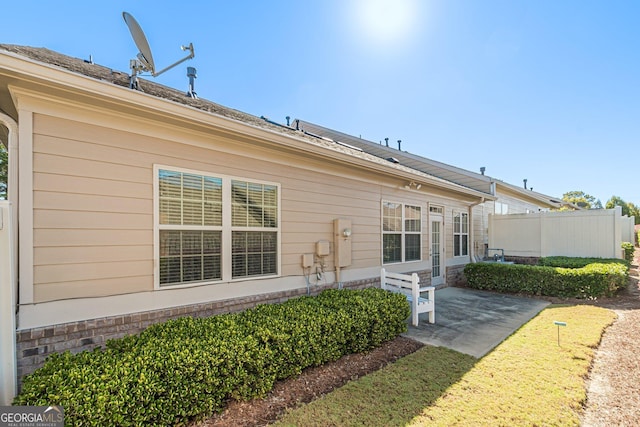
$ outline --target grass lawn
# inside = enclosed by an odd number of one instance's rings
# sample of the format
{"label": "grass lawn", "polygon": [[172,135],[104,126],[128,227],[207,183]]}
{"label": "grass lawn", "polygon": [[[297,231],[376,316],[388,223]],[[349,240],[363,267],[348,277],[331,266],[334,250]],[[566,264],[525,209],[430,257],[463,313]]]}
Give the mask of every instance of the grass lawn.
{"label": "grass lawn", "polygon": [[[392,426],[399,425],[460,425],[467,426],[490,425],[545,425],[562,426],[578,425],[586,393],[584,381],[604,329],[613,322],[615,315],[612,311],[596,307],[579,305],[575,306],[550,306],[516,332],[493,351],[480,360],[467,355],[443,348],[428,346],[377,372],[352,382],[322,398],[286,414],[277,425],[313,426],[350,425]],[[566,322],[567,327],[560,327],[560,345],[558,345],[558,327],[554,324],[554,320]]]}

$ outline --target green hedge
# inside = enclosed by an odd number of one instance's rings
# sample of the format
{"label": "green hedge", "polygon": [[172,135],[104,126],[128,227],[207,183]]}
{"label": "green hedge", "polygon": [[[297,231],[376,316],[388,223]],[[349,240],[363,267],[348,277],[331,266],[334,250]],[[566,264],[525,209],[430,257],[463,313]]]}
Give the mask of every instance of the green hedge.
{"label": "green hedge", "polygon": [[247,399],[263,396],[271,390],[275,381],[298,374],[305,368],[335,360],[346,354],[372,349],[404,332],[410,309],[405,296],[371,288],[359,291],[347,290],[326,291],[316,297],[302,297],[279,304],[261,305],[241,313],[201,318],[186,317],[151,326],[140,334],[108,342],[106,348],[72,355],[68,352],[49,356],[44,366],[25,378],[21,392],[14,400],[14,405],[63,405],[67,425],[99,426],[142,425],[182,425],[221,410],[230,398]]}
{"label": "green hedge", "polygon": [[538,265],[551,267],[574,268],[581,268],[593,263],[608,264],[613,263],[622,264],[628,266],[628,263],[624,260],[616,258],[585,258],[561,256],[553,256],[551,257],[543,257],[538,260]]}
{"label": "green hedge", "polygon": [[629,242],[622,242],[621,246],[624,251],[624,255],[625,259],[628,263],[632,263],[633,261],[634,252],[635,248],[633,243]]}
{"label": "green hedge", "polygon": [[592,263],[580,268],[562,268],[558,267],[499,264],[495,263],[474,263],[465,265],[464,273],[467,279],[469,287],[504,292],[571,298],[593,298],[612,295],[619,289],[626,286],[628,278],[628,267],[622,263]]}

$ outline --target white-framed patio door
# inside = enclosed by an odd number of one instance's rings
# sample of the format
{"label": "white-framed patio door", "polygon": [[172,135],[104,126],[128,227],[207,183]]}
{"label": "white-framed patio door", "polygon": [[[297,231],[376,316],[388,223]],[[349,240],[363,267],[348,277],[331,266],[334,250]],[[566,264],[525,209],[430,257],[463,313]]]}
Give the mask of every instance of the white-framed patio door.
{"label": "white-framed patio door", "polygon": [[444,261],[445,257],[444,252],[444,229],[442,216],[434,215],[432,213],[430,221],[430,255],[432,263],[431,284],[433,287],[444,283],[445,271]]}

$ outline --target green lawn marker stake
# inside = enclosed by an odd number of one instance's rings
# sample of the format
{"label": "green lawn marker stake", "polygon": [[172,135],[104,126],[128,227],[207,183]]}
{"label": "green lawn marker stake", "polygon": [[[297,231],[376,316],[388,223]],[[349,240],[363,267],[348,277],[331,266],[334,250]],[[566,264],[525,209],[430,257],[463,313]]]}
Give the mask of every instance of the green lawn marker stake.
{"label": "green lawn marker stake", "polygon": [[558,344],[560,347],[560,326],[566,327],[567,325],[567,323],[566,322],[558,321],[554,321],[554,324],[557,325],[558,333]]}

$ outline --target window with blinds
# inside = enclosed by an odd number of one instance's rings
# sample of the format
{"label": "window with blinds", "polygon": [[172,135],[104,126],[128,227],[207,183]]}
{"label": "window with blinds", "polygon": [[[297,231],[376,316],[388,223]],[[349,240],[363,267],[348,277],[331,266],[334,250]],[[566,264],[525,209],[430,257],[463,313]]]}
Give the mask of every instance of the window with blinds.
{"label": "window with blinds", "polygon": [[468,254],[469,231],[468,226],[468,213],[454,213],[453,222],[454,253],[454,256],[467,256]]}
{"label": "window with blinds", "polygon": [[421,259],[422,223],[421,206],[407,205],[400,203],[383,201],[382,206],[382,251],[383,263],[396,263],[401,262],[416,261]]}
{"label": "window with blinds", "polygon": [[277,186],[233,180],[231,184],[232,205],[232,277],[234,278],[275,274],[277,270],[276,266],[277,256],[277,233],[276,229],[278,221],[277,214]]}
{"label": "window with blinds", "polygon": [[279,238],[278,195],[278,185],[245,181],[165,168],[157,168],[157,191],[158,261],[159,265],[158,282],[160,287],[203,282],[210,282],[256,276],[276,275],[278,271],[278,242]]}

